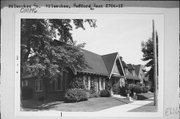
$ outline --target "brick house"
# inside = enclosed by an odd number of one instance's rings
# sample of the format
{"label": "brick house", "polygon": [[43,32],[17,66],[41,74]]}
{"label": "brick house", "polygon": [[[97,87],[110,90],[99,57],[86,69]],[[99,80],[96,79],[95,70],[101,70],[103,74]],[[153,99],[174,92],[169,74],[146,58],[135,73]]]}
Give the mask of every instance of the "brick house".
{"label": "brick house", "polygon": [[63,98],[65,91],[69,89],[69,85],[72,80],[78,79],[82,80],[84,85],[87,90],[94,90],[98,93],[102,90],[107,88],[107,85],[111,87],[114,85],[123,86],[125,86],[125,81],[126,77],[122,63],[118,52],[104,55],[100,55],[86,50],[82,50],[82,51],[89,66],[89,67],[86,68],[80,71],[79,70],[73,71],[69,70],[69,72],[62,72],[58,79],[48,83],[48,85],[44,85],[43,80],[44,79],[39,79],[30,75],[21,78],[21,87],[31,87],[33,91],[33,98],[38,99],[38,98],[43,96],[44,92],[44,86],[48,87],[48,93],[46,98],[57,99],[63,99]]}

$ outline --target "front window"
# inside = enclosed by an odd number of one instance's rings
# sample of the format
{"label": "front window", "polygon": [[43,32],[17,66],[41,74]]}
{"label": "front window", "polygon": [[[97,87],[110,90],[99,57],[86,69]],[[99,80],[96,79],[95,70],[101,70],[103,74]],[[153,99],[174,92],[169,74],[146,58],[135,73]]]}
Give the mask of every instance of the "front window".
{"label": "front window", "polygon": [[62,83],[63,79],[63,73],[61,73],[59,77],[57,77],[59,78],[55,80],[55,89],[56,91],[60,91],[64,88],[61,87],[63,87]]}
{"label": "front window", "polygon": [[39,92],[43,91],[43,80],[41,79],[36,79],[35,82],[35,89],[38,93]]}
{"label": "front window", "polygon": [[22,80],[22,87],[27,87],[28,85],[28,80],[24,80],[23,82]]}

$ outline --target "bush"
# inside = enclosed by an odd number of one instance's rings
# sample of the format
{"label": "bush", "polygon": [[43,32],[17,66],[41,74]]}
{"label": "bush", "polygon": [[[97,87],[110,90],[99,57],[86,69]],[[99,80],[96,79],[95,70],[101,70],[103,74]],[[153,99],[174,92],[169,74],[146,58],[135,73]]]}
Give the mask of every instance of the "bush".
{"label": "bush", "polygon": [[72,89],[76,89],[74,88],[79,89],[85,89],[85,87],[82,79],[81,81],[79,78],[76,78],[71,81],[69,86],[71,86],[68,88]]}
{"label": "bush", "polygon": [[147,93],[149,91],[149,87],[146,86],[142,87],[143,92],[142,90],[143,93]]}
{"label": "bush", "polygon": [[96,91],[92,90],[87,90],[85,91],[89,93],[89,98],[99,97],[99,95]]}
{"label": "bush", "polygon": [[103,97],[110,97],[111,95],[110,91],[108,90],[101,90],[100,92],[100,96]]}
{"label": "bush", "polygon": [[33,96],[33,89],[30,87],[22,87],[21,91],[22,89],[22,98],[25,99],[31,99]]}
{"label": "bush", "polygon": [[126,87],[120,87],[120,95],[125,96],[126,96]]}
{"label": "bush", "polygon": [[136,85],[132,88],[132,92],[138,93],[142,93],[143,91],[143,90],[142,86],[138,85]]}
{"label": "bush", "polygon": [[79,89],[75,88],[73,89],[69,89],[65,94],[65,102],[76,102],[88,100],[89,94],[89,93],[82,89]]}
{"label": "bush", "polygon": [[143,95],[139,94],[137,94],[137,100],[142,100],[149,99]]}
{"label": "bush", "polygon": [[120,86],[119,86],[115,84],[113,86],[113,93],[116,94],[120,94]]}

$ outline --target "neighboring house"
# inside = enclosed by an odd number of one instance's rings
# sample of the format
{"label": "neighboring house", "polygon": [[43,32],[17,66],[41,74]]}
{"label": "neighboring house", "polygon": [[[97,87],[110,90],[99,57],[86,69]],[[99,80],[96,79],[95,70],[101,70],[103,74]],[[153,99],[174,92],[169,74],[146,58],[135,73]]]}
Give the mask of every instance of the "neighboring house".
{"label": "neighboring house", "polygon": [[69,85],[73,79],[74,80],[78,79],[82,80],[84,85],[87,90],[94,90],[98,93],[100,91],[109,87],[113,88],[113,85],[124,86],[125,86],[125,80],[126,76],[124,70],[119,54],[117,53],[118,52],[105,55],[99,55],[92,52],[86,50],[82,50],[82,51],[89,66],[89,67],[79,71],[80,70],[72,71],[70,69],[68,73],[63,72],[59,77],[57,80],[51,82],[47,85],[46,86],[44,82],[43,84],[43,79],[38,79],[37,77],[27,76],[21,78],[21,86],[24,87],[31,87],[33,90],[33,98],[38,98],[43,96],[44,94],[44,87],[48,87],[48,91],[47,98],[62,99],[65,92],[65,91],[69,89]]}
{"label": "neighboring house", "polygon": [[122,57],[120,57],[120,58],[122,62],[125,74],[125,77],[128,84],[132,84],[130,83],[136,84],[137,82],[142,83],[143,83],[144,78],[143,67],[142,65],[138,65],[126,64],[126,62],[122,60]]}
{"label": "neighboring house", "polygon": [[134,66],[136,75],[140,78],[140,82],[143,83],[145,83],[143,82],[148,80],[148,79],[145,75],[145,70],[144,66],[139,64],[140,65],[132,65]]}

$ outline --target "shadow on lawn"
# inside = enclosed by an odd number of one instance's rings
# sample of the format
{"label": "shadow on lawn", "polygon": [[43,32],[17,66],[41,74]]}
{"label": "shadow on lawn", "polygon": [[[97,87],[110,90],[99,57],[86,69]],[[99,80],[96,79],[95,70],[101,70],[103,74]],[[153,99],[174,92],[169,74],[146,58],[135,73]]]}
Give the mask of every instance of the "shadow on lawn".
{"label": "shadow on lawn", "polygon": [[31,100],[22,100],[22,104],[21,102],[22,108],[24,108],[26,110],[47,110],[51,108],[55,107],[55,105],[61,104],[65,102],[61,101],[46,101],[48,100],[43,101]]}
{"label": "shadow on lawn", "polygon": [[126,104],[131,103],[130,101],[125,98],[116,98],[114,97],[113,99],[117,100]]}

